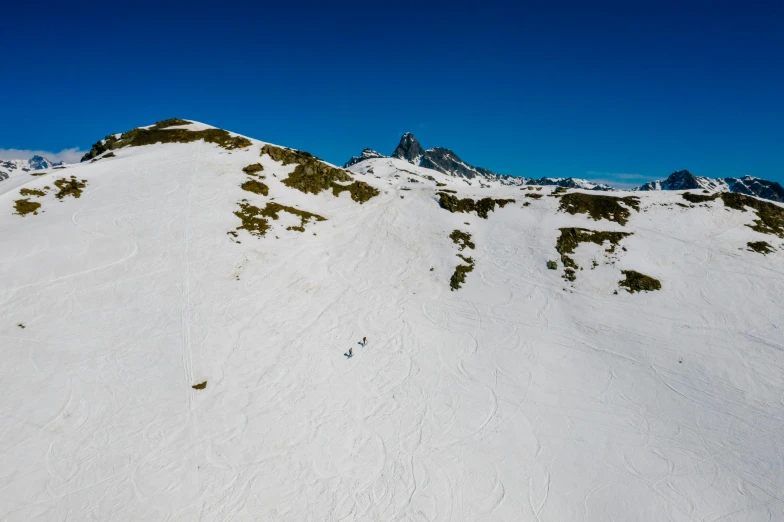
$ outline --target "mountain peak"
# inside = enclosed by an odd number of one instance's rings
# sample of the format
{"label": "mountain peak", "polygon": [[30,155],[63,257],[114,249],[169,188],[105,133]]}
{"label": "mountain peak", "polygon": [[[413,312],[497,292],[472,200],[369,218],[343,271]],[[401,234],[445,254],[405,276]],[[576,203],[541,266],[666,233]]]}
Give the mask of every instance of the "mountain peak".
{"label": "mountain peak", "polygon": [[403,134],[398,145],[392,155],[392,157],[405,160],[415,165],[419,164],[421,158],[425,152],[421,145],[412,133],[408,132]]}
{"label": "mountain peak", "polygon": [[343,168],[347,168],[355,164],[368,159],[379,158],[385,158],[386,156],[372,149],[366,147],[361,152],[360,156],[353,156],[349,161],[344,164]]}

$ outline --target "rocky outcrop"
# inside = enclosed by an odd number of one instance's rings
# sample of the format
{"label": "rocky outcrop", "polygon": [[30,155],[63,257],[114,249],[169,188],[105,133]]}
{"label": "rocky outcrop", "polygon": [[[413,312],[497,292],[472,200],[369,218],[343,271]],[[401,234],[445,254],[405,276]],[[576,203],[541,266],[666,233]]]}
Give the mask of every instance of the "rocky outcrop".
{"label": "rocky outcrop", "polygon": [[401,138],[400,142],[394,151],[392,157],[405,160],[415,165],[419,165],[421,159],[424,155],[425,151],[412,133],[405,133]]}

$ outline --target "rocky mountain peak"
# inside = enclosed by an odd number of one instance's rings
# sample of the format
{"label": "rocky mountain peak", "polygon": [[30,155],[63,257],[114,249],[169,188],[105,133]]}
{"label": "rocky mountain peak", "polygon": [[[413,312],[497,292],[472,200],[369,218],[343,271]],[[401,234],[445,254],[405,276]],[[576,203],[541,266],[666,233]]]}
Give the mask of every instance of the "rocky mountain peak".
{"label": "rocky mountain peak", "polygon": [[415,165],[419,165],[420,160],[424,154],[425,151],[412,133],[404,133],[398,145],[392,155],[392,157],[405,160]]}
{"label": "rocky mountain peak", "polygon": [[679,186],[683,189],[697,189],[702,187],[698,182],[696,177],[689,170],[680,170],[674,172],[667,178],[667,182],[675,186]]}
{"label": "rocky mountain peak", "polygon": [[343,167],[347,168],[355,164],[368,159],[379,158],[383,158],[388,157],[372,149],[368,148],[364,148],[359,156],[353,156],[349,161],[345,163]]}

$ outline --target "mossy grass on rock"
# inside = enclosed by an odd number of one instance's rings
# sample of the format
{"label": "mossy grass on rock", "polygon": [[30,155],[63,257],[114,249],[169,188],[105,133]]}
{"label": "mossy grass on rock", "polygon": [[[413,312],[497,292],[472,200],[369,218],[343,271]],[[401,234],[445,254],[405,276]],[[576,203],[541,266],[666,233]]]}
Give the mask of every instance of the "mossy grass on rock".
{"label": "mossy grass on rock", "polygon": [[704,195],[689,193],[682,193],[683,198],[692,203],[697,203],[711,201],[721,197],[725,207],[744,212],[749,208],[755,210],[757,214],[757,218],[752,225],[746,225],[751,229],[761,233],[773,235],[784,238],[784,208],[771,202],[742,194],[726,192],[709,195]]}
{"label": "mossy grass on rock", "polygon": [[465,257],[459,254],[457,255],[467,264],[461,264],[456,267],[454,272],[450,279],[450,287],[452,291],[458,290],[465,281],[466,275],[474,269],[474,260],[470,257]]}
{"label": "mossy grass on rock", "polygon": [[46,195],[47,194],[43,191],[35,189],[30,189],[24,188],[20,190],[20,194],[27,197],[28,196],[41,197]]}
{"label": "mossy grass on rock", "polygon": [[287,227],[287,230],[292,230],[300,232],[305,232],[305,226],[311,219],[317,221],[324,221],[327,219],[319,215],[287,206],[282,205],[275,202],[268,202],[263,209],[250,204],[244,199],[239,205],[240,209],[234,213],[243,223],[235,229],[238,230],[246,230],[252,235],[259,237],[263,237],[270,228],[268,218],[278,221],[280,212],[285,212],[300,217],[300,225]]}
{"label": "mossy grass on rock", "polygon": [[157,123],[150,128],[158,130],[170,127],[179,126],[183,126],[192,124],[193,122],[177,118],[172,118],[157,122]]}
{"label": "mossy grass on rock", "polygon": [[91,164],[93,162],[96,162],[103,159],[115,157],[117,156],[112,152],[109,152],[101,156],[95,158],[91,160]]}
{"label": "mossy grass on rock", "polygon": [[756,210],[758,219],[754,220],[754,225],[746,225],[753,230],[765,234],[776,235],[781,238],[784,238],[784,208],[771,202],[763,200],[737,193],[720,193],[725,206],[736,210],[745,211],[747,207]]}
{"label": "mossy grass on rock", "polygon": [[192,385],[192,388],[196,390],[201,390],[205,389],[207,385],[207,381],[204,381],[198,384]]}
{"label": "mossy grass on rock", "polygon": [[243,190],[258,194],[265,196],[268,196],[269,192],[269,189],[267,185],[259,181],[251,179],[243,183],[241,186]]}
{"label": "mossy grass on rock", "polygon": [[361,204],[378,195],[378,190],[363,181],[355,181],[347,171],[329,165],[310,154],[310,153],[266,145],[261,150],[261,155],[268,154],[273,160],[281,162],[283,165],[298,164],[294,170],[282,183],[291,188],[299,190],[304,193],[318,194],[323,191],[331,189],[334,196],[338,196],[345,191],[349,192],[353,200]]}
{"label": "mossy grass on rock", "polygon": [[755,242],[748,242],[747,245],[750,250],[760,253],[764,255],[774,252],[775,250],[770,244],[764,241],[759,241]]}
{"label": "mossy grass on rock", "polygon": [[76,198],[80,198],[84,188],[87,186],[87,180],[83,180],[79,181],[74,175],[69,178],[71,179],[63,178],[54,182],[54,184],[59,190],[55,197],[59,199],[62,199],[68,196]]}
{"label": "mossy grass on rock", "polygon": [[37,202],[31,201],[28,199],[21,199],[15,201],[15,206],[16,214],[19,215],[24,216],[28,214],[38,215],[38,210],[41,206],[41,204]]}
{"label": "mossy grass on rock", "polygon": [[633,234],[622,232],[596,231],[579,228],[570,227],[560,229],[561,233],[556,243],[556,249],[560,255],[561,261],[566,268],[578,269],[579,267],[575,261],[569,256],[575,252],[580,243],[593,243],[602,246],[608,241],[609,245],[606,249],[606,253],[614,253],[616,248],[621,240]]}
{"label": "mossy grass on rock", "polygon": [[476,201],[469,198],[465,198],[461,199],[443,191],[439,191],[439,205],[443,208],[453,213],[457,212],[466,213],[475,211],[479,217],[487,219],[489,212],[494,211],[496,205],[502,208],[507,204],[514,203],[514,199],[503,199],[483,198]]}
{"label": "mossy grass on rock", "polygon": [[691,203],[700,203],[714,200],[718,198],[720,194],[716,194],[705,196],[707,195],[696,194],[688,192],[682,194],[683,199],[687,200]]}
{"label": "mossy grass on rock", "polygon": [[220,129],[193,130],[169,127],[185,125],[192,123],[185,120],[180,120],[176,118],[159,122],[149,128],[136,128],[123,133],[118,139],[115,135],[108,135],[102,140],[94,144],[89,152],[82,157],[82,161],[90,160],[108,151],[130,146],[142,146],[160,143],[188,143],[202,140],[206,142],[213,143],[225,149],[230,150],[249,147],[252,143],[246,138],[238,136],[233,136],[227,131]]}
{"label": "mossy grass on rock", "polygon": [[[533,193],[525,193],[524,196],[529,198],[538,199],[542,198],[543,197],[541,194]],[[534,187],[529,187],[529,190],[532,190],[533,188]]]}
{"label": "mossy grass on rock", "polygon": [[626,288],[629,293],[641,292],[644,291],[655,291],[661,289],[661,284],[659,280],[644,274],[630,270],[623,270],[622,273],[625,277],[625,279],[618,282],[619,286]]}
{"label": "mossy grass on rock", "polygon": [[592,219],[597,220],[603,219],[616,222],[622,225],[626,224],[630,216],[630,212],[627,206],[639,212],[639,199],[634,196],[618,197],[574,192],[561,196],[559,210],[567,212],[573,215],[579,213],[589,214]]}
{"label": "mossy grass on rock", "polygon": [[449,236],[454,243],[458,245],[460,251],[462,251],[466,248],[475,249],[475,244],[471,240],[471,234],[469,233],[458,230],[454,230]]}
{"label": "mossy grass on rock", "polygon": [[344,185],[337,183],[332,183],[332,191],[334,196],[339,196],[342,192],[347,191],[350,193],[352,200],[361,204],[371,199],[379,194],[378,190],[366,183],[359,181],[355,181],[348,185]]}
{"label": "mossy grass on rock", "polygon": [[550,270],[556,270],[557,268],[557,262],[553,260],[548,260],[546,264],[547,268]]}
{"label": "mossy grass on rock", "polygon": [[260,171],[261,173],[264,169],[260,163],[256,163],[246,166],[241,170],[246,174],[252,176],[257,176]]}

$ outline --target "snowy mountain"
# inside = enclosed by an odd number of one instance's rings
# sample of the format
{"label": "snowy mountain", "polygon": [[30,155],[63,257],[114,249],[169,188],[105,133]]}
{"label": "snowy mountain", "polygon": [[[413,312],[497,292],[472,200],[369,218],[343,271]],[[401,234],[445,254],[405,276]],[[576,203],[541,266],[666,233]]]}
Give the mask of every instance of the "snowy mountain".
{"label": "snowy mountain", "polygon": [[94,145],[83,164],[17,177],[22,185],[0,182],[0,347],[4,361],[0,368],[0,520],[14,520],[543,521],[781,520],[784,513],[784,463],[781,436],[784,424],[784,305],[784,205],[736,193],[668,190],[613,193],[535,185],[510,186],[501,178],[459,176],[446,157],[442,172],[398,158],[371,157],[342,170],[301,152],[185,120],[170,120],[108,136]]}
{"label": "snowy mountain", "polygon": [[26,173],[53,168],[59,166],[65,166],[64,162],[53,163],[43,157],[38,155],[34,155],[30,159],[26,160],[15,159],[9,160],[0,159],[0,181],[7,179],[13,174],[22,172]]}
{"label": "snowy mountain", "polygon": [[710,191],[727,192],[734,192],[749,195],[780,202],[784,202],[784,189],[778,182],[773,182],[750,176],[745,176],[741,178],[712,178],[696,176],[687,170],[673,172],[666,180],[659,180],[647,183],[635,189],[640,191],[663,190],[693,190],[702,189]]}
{"label": "snowy mountain", "polygon": [[525,183],[529,185],[552,186],[558,186],[566,188],[570,188],[600,191],[614,191],[616,189],[606,184],[592,182],[588,180],[570,177],[568,178],[555,178],[543,177],[539,179],[530,179]]}
{"label": "snowy mountain", "polygon": [[17,181],[15,183],[10,181],[6,185],[13,184],[14,187],[27,181],[18,174],[28,174],[56,167],[65,167],[65,162],[52,163],[49,160],[38,155],[35,155],[28,160],[13,159],[9,160],[0,159],[0,183],[13,178]]}

